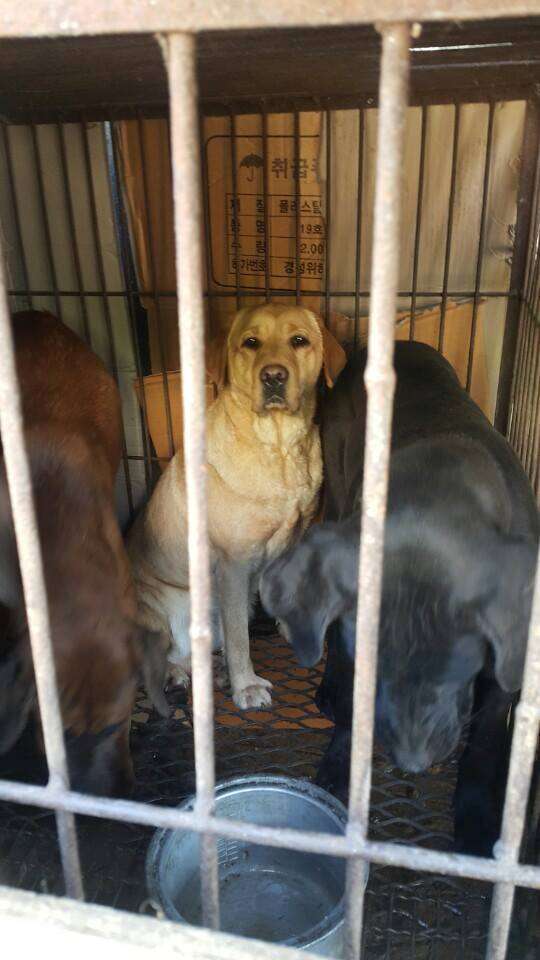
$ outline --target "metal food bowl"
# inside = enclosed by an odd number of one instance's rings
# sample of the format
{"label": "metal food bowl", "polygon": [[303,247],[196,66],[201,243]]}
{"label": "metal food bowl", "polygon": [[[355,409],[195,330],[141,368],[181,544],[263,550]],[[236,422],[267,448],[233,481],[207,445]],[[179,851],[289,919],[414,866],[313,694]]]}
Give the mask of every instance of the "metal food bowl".
{"label": "metal food bowl", "polygon": [[[345,876],[345,861],[341,858],[270,847],[218,837],[221,920],[221,929],[226,932],[339,957],[342,953]],[[340,835],[345,833],[347,814],[342,804],[324,791],[308,782],[274,776],[248,776],[224,782],[216,790],[215,815],[276,828],[290,828]],[[191,831],[158,830],[152,839],[147,858],[147,880],[150,897],[159,904],[170,920],[200,925],[202,921],[199,863],[199,836]],[[181,805],[181,809],[193,809],[192,798]]]}

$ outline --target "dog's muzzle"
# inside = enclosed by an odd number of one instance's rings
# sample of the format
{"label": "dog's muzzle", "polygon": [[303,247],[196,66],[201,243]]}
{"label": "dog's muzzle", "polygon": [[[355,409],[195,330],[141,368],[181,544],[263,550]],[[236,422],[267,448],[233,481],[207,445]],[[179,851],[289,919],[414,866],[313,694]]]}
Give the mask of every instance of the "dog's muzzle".
{"label": "dog's muzzle", "polygon": [[287,382],[289,378],[289,373],[284,366],[275,364],[263,367],[259,374],[262,386],[263,396],[263,405],[265,409],[280,408],[285,408],[287,404],[286,396]]}

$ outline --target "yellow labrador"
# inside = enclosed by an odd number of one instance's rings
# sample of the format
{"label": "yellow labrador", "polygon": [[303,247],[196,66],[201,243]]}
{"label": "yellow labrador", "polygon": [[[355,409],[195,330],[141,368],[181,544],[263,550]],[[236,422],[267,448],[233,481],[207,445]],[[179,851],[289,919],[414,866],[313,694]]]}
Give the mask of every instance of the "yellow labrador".
{"label": "yellow labrador", "polygon": [[[248,626],[250,603],[257,590],[260,570],[265,562],[286,548],[294,532],[304,530],[315,513],[322,476],[322,462],[318,428],[313,423],[316,401],[316,385],[322,368],[329,386],[345,364],[345,352],[309,309],[270,304],[238,311],[216,370],[213,357],[213,378],[222,389],[208,411],[207,430],[209,532],[211,546],[214,606],[214,648],[224,647],[234,701],[241,709],[263,707],[271,704],[270,682],[256,675],[250,658]],[[177,683],[188,682],[190,665],[187,518],[183,456],[180,451],[166,468],[147,507],[134,526],[129,545],[139,597],[141,615],[147,627],[159,632]]]}

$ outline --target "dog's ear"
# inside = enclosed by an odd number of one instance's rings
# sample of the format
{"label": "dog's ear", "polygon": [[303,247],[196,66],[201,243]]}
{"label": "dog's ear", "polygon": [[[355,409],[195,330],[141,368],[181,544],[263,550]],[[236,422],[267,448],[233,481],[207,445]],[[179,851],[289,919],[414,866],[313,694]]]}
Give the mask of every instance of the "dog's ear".
{"label": "dog's ear", "polygon": [[492,646],[495,659],[495,671],[499,685],[507,692],[520,690],[525,658],[532,601],[537,554],[537,548],[533,543],[523,540],[500,539],[499,549],[494,551],[491,557],[495,576],[495,589],[485,603],[480,618],[487,638]]}
{"label": "dog's ear", "polygon": [[309,310],[308,312],[318,325],[322,336],[323,358],[323,373],[327,387],[331,388],[347,362],[347,356],[345,351],[336,338],[330,331],[321,318],[313,311]]}
{"label": "dog's ear", "polygon": [[156,709],[163,717],[168,718],[172,712],[165,696],[165,687],[167,679],[167,660],[168,646],[162,634],[151,631],[137,624],[135,628],[135,645],[142,681],[146,690]]}
{"label": "dog's ear", "polygon": [[515,692],[520,689],[525,657],[534,583],[537,553],[537,546],[530,541],[505,536],[494,532],[483,546],[482,554],[461,573],[461,590],[472,618],[492,648],[496,679],[505,692]]}
{"label": "dog's ear", "polygon": [[211,342],[207,344],[206,351],[206,371],[209,378],[215,385],[219,391],[225,386],[227,379],[228,339],[227,334],[222,333],[213,338]]}
{"label": "dog's ear", "polygon": [[270,563],[263,573],[260,586],[261,601],[268,613],[278,621],[286,637],[291,644],[300,663],[313,667],[321,658],[327,629],[354,601],[356,590],[358,537],[350,537],[345,524],[322,524],[313,527],[297,545]]}
{"label": "dog's ear", "polygon": [[345,366],[347,361],[347,357],[344,349],[326,326],[320,321],[323,344],[323,369],[326,385],[330,388],[333,386],[338,376]]}

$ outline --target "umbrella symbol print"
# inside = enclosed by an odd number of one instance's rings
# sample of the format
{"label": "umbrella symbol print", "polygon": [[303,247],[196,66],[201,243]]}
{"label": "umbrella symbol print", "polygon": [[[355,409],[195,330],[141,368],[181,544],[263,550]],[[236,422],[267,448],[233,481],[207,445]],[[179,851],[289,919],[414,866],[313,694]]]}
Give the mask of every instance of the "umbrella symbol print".
{"label": "umbrella symbol print", "polygon": [[250,174],[247,178],[248,182],[253,182],[255,169],[262,167],[264,163],[263,158],[256,154],[252,153],[244,156],[239,166],[249,168]]}

